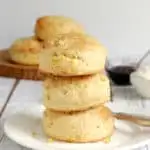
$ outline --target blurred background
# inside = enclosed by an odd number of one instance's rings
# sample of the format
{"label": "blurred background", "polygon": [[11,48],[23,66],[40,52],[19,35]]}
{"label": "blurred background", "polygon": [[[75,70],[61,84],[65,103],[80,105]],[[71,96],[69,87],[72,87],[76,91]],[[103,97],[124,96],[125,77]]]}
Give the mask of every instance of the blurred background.
{"label": "blurred background", "polygon": [[33,28],[36,18],[43,15],[55,14],[56,15],[64,15],[72,17],[81,22],[89,33],[95,36],[107,47],[109,51],[109,55],[113,56],[120,55],[131,55],[144,53],[150,46],[150,0],[0,0],[0,48],[5,48],[9,46],[13,40],[19,37],[31,35],[33,32]]}

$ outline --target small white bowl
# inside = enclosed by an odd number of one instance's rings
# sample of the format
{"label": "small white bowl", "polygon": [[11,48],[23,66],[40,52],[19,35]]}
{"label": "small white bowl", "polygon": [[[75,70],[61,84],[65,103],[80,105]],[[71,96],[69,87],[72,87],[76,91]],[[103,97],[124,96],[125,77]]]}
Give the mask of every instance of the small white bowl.
{"label": "small white bowl", "polygon": [[132,73],[131,73],[130,77],[130,81],[133,86],[139,95],[140,95],[145,98],[150,98],[150,76],[149,78],[145,77],[142,75],[137,71],[136,71]]}

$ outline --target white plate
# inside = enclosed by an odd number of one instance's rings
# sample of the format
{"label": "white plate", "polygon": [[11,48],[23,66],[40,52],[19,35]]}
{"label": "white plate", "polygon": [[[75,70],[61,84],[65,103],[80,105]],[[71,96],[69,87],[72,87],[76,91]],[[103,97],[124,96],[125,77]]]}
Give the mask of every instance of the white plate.
{"label": "white plate", "polygon": [[[9,138],[13,140],[19,144],[24,146],[30,148],[38,150],[69,150],[84,150],[82,149],[91,150],[123,150],[127,149],[128,150],[132,148],[137,148],[137,147],[147,143],[150,141],[150,133],[149,133],[134,124],[128,122],[120,121],[116,120],[116,129],[114,135],[113,135],[110,143],[106,144],[99,142],[96,143],[76,144],[55,141],[49,142],[48,141],[42,130],[41,119],[43,111],[42,107],[38,104],[35,104],[31,105],[30,103],[30,107],[27,107],[9,117],[5,120],[4,127],[5,132]],[[61,125],[62,131],[63,129]],[[34,136],[32,135],[35,134]]]}

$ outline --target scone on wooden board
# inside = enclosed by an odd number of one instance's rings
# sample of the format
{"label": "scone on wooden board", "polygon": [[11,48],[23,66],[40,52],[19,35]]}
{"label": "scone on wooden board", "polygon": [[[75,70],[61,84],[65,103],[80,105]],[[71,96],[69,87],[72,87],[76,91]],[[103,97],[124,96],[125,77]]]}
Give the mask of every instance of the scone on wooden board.
{"label": "scone on wooden board", "polygon": [[85,32],[83,26],[73,19],[68,17],[62,16],[58,16],[54,15],[52,16],[43,16],[39,18],[36,20],[35,29],[34,29],[36,37],[41,40],[43,41],[47,41],[51,40],[52,37],[57,34],[63,34],[73,32],[79,32],[83,33]]}
{"label": "scone on wooden board", "polygon": [[69,112],[70,111],[81,111],[94,107],[98,106],[107,102],[110,100],[110,86],[109,79],[104,75],[99,73],[93,75],[85,76],[71,77],[67,77],[49,76],[46,80],[45,78],[43,86],[44,94],[44,99],[43,97],[45,107],[52,110],[57,111]]}
{"label": "scone on wooden board", "polygon": [[42,46],[40,42],[36,40],[37,39],[33,36],[29,37],[25,37],[15,40],[12,44],[8,50],[10,57],[11,60],[17,63],[27,65],[38,65],[39,63],[39,55],[42,50]]}
{"label": "scone on wooden board", "polygon": [[114,120],[113,116],[111,112],[107,107],[101,106],[100,107],[77,113],[71,113],[73,114],[54,112],[47,109],[44,113],[43,120],[43,126],[45,133],[51,138],[55,138],[53,139],[60,140],[70,142],[91,142],[102,141],[109,137],[113,134],[114,128]]}
{"label": "scone on wooden board", "polygon": [[94,74],[104,70],[107,53],[107,51],[105,47],[101,44],[93,37],[89,35],[85,34],[77,33],[67,33],[69,34],[58,35],[50,41],[44,44],[44,49],[41,53],[40,58],[39,69],[41,72],[48,73],[59,76],[74,76],[85,75]]}

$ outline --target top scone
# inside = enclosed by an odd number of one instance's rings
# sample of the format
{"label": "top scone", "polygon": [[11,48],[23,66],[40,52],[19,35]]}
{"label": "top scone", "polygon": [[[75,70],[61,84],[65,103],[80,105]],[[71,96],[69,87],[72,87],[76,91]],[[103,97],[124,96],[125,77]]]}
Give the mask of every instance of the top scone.
{"label": "top scone", "polygon": [[55,36],[53,39],[44,45],[44,49],[41,54],[40,57],[39,69],[41,72],[48,73],[59,76],[73,76],[84,75],[88,75],[100,72],[104,69],[107,53],[107,51],[104,46],[99,43],[95,38],[91,36],[86,34],[76,33],[67,33],[69,34],[64,34]]}
{"label": "top scone", "polygon": [[47,41],[51,40],[52,37],[57,34],[63,34],[73,32],[77,32],[82,33],[84,32],[84,28],[76,21],[75,20],[68,17],[60,16],[45,16],[38,18],[35,25],[35,34],[37,38],[43,41]]}

